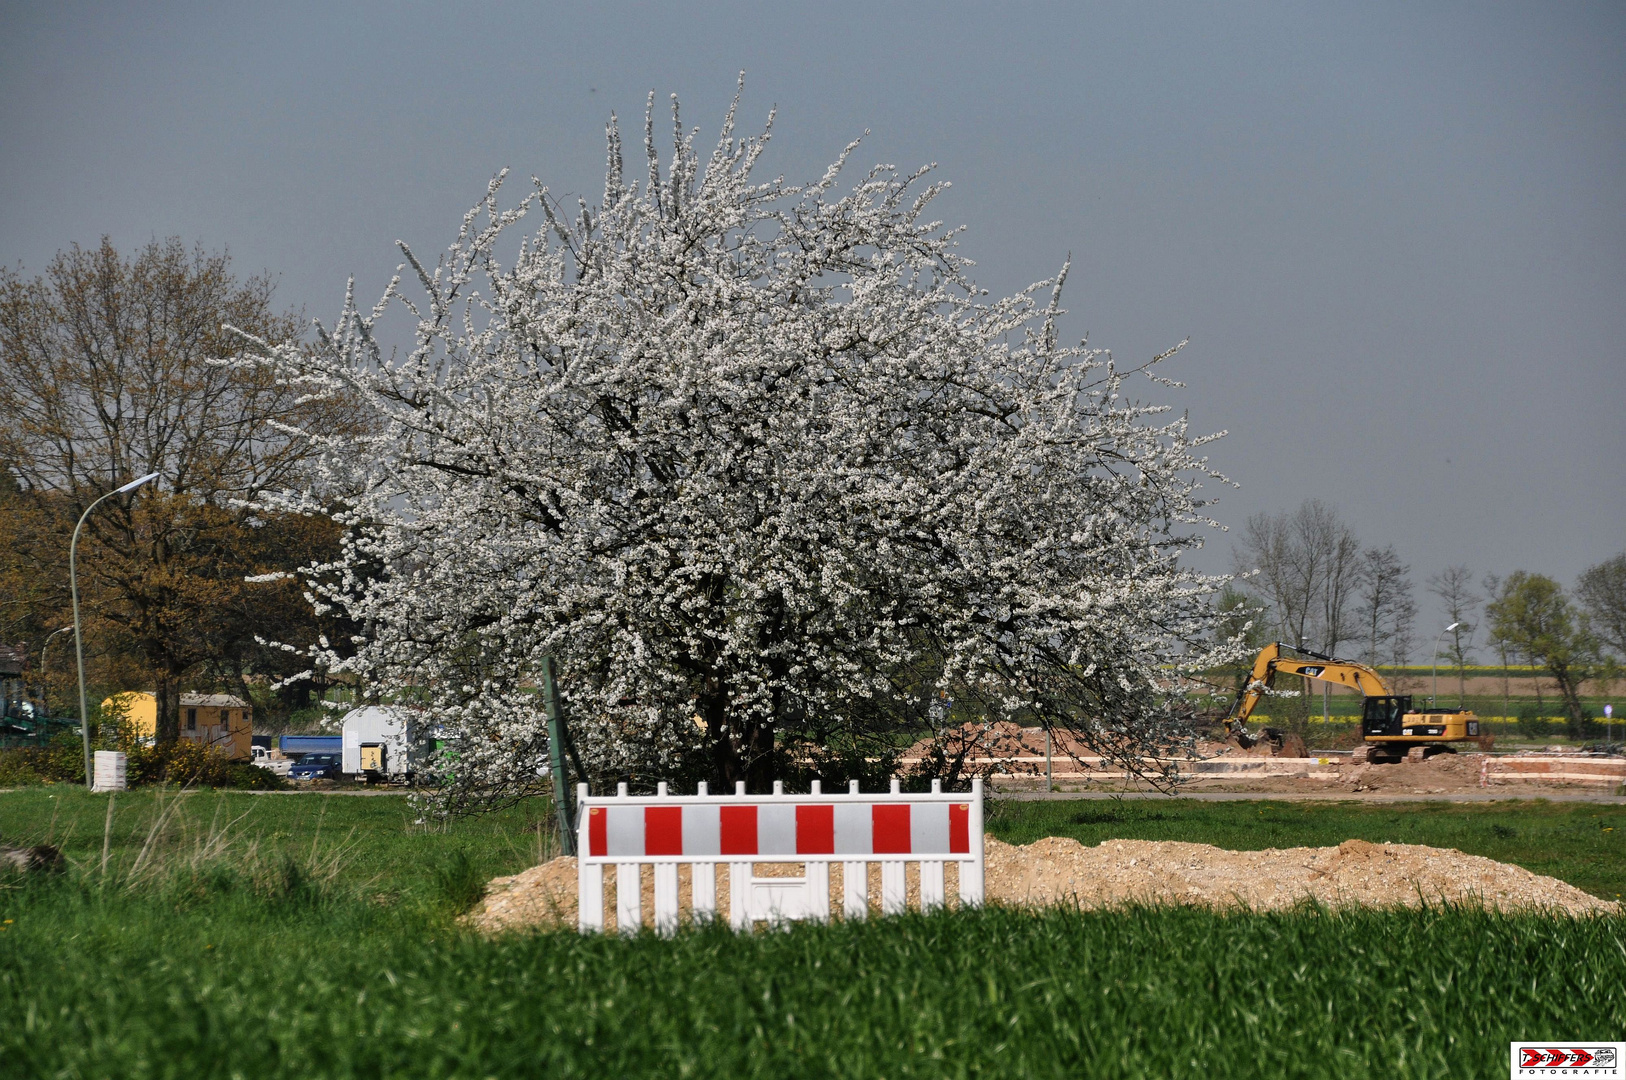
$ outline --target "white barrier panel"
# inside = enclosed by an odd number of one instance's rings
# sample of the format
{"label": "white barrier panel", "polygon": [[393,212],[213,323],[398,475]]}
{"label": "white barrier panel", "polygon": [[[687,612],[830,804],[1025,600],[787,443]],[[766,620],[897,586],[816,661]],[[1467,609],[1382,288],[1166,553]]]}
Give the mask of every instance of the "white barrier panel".
{"label": "white barrier panel", "polygon": [[[945,904],[945,863],[958,863],[961,905],[980,905],[984,894],[982,780],[975,779],[971,793],[943,793],[935,780],[931,794],[900,794],[897,780],[888,794],[860,794],[856,780],[844,794],[825,795],[816,781],[809,795],[785,795],[777,782],[772,796],[746,796],[742,782],[731,796],[711,796],[703,783],[695,796],[671,796],[662,782],[655,796],[628,797],[624,783],[614,797],[589,797],[586,784],[578,786],[578,878],[579,928],[583,931],[604,929],[604,867],[615,867],[616,925],[621,932],[635,932],[641,923],[640,865],[653,865],[655,929],[664,934],[675,932],[679,919],[679,865],[691,866],[692,913],[700,919],[716,915],[716,864],[729,866],[730,925],[744,929],[759,921],[829,918],[829,865],[843,864],[843,915],[848,918],[865,918],[869,908],[869,864],[881,864],[881,910],[890,915],[906,908],[906,862],[919,863],[920,905],[925,911]],[[756,877],[755,862],[792,862],[805,864],[802,877]]]}
{"label": "white barrier panel", "polygon": [[93,755],[93,771],[92,792],[102,792],[127,790],[127,755],[121,752],[107,751],[95,751]]}

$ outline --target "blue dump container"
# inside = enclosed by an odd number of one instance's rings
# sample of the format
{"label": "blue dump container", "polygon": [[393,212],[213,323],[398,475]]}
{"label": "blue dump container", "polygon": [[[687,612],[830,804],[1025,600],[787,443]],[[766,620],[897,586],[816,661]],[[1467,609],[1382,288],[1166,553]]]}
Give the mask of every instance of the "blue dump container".
{"label": "blue dump container", "polygon": [[322,753],[338,755],[342,753],[342,735],[283,735],[280,739],[280,750],[284,755],[295,757],[309,754]]}

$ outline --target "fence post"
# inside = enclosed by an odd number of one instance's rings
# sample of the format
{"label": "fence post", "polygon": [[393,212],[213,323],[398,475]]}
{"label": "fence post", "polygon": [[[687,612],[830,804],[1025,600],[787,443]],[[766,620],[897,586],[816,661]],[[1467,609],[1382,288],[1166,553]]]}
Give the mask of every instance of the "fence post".
{"label": "fence post", "polygon": [[977,845],[973,862],[960,864],[959,892],[962,906],[980,906],[984,901],[985,845],[983,839],[983,781],[980,777],[974,779],[971,801],[969,805],[969,835],[974,838]]}
{"label": "fence post", "polygon": [[544,656],[542,660],[544,703],[548,726],[550,767],[552,774],[553,788],[563,855],[577,855],[574,814],[565,766],[565,752],[566,736],[556,678],[554,657]]}
{"label": "fence post", "polygon": [[[902,860],[884,860],[881,864],[881,910],[883,915],[899,914],[905,911],[907,903],[906,882],[906,863]],[[890,783],[890,795],[897,796],[901,794],[900,779],[893,778]]]}
{"label": "fence post", "polygon": [[[868,916],[868,863],[864,861],[845,861],[843,865],[843,916],[847,919],[860,919]],[[860,794],[860,781],[850,779],[848,793],[855,796]]]}
{"label": "fence post", "polygon": [[[940,860],[922,860],[919,864],[919,895],[921,912],[927,912],[945,905],[945,878],[944,863]],[[940,795],[942,791],[940,779],[932,779],[931,790],[933,795]]]}
{"label": "fence post", "polygon": [[[703,860],[691,863],[691,906],[693,917],[697,922],[715,919],[717,911],[716,862]],[[709,785],[705,780],[697,784],[697,797],[709,797]]]}
{"label": "fence post", "polygon": [[[595,863],[588,864],[578,859],[578,926],[581,931],[602,931],[604,926],[604,875],[602,865]],[[584,814],[579,824],[577,850],[584,853],[591,852],[588,815]],[[589,796],[586,783],[580,783],[577,789],[578,797],[584,800]],[[596,812],[603,813],[602,808],[595,808]]]}

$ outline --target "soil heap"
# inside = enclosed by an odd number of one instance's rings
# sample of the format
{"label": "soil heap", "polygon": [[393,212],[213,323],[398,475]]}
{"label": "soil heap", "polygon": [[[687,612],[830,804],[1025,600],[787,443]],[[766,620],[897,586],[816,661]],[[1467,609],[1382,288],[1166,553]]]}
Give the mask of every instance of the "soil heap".
{"label": "soil heap", "polygon": [[[1396,907],[1445,902],[1508,911],[1542,910],[1577,915],[1620,912],[1620,904],[1602,900],[1561,881],[1490,859],[1427,846],[1347,841],[1335,847],[1231,851],[1204,844],[1113,839],[1091,848],[1069,838],[1047,837],[1025,846],[1012,845],[986,838],[986,896],[989,902],[1023,906],[1106,907],[1130,902],[1271,910],[1290,907],[1308,899],[1331,906]],[[467,917],[472,926],[487,932],[530,927],[573,927],[577,920],[576,859],[564,856],[512,876],[493,879],[482,902]],[[653,879],[646,867],[641,880],[646,923],[652,914]],[[719,916],[728,917],[727,869],[718,868]],[[832,911],[841,911],[840,866],[831,873]],[[911,863],[908,876],[909,906],[918,908],[918,871]],[[689,883],[686,866],[680,877],[680,904],[688,911]],[[879,892],[879,867],[871,867],[872,907]],[[956,896],[956,868],[948,866],[949,897]],[[763,863],[756,872],[772,872]]]}

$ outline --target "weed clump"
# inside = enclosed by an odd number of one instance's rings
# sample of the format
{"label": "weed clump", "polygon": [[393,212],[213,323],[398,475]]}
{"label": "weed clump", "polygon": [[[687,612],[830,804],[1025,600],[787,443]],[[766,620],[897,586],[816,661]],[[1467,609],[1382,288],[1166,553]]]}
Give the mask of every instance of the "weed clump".
{"label": "weed clump", "polygon": [[454,851],[434,868],[433,885],[436,899],[454,914],[461,914],[469,910],[483,898],[486,890],[486,877],[465,850],[459,849]]}

